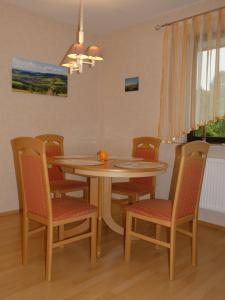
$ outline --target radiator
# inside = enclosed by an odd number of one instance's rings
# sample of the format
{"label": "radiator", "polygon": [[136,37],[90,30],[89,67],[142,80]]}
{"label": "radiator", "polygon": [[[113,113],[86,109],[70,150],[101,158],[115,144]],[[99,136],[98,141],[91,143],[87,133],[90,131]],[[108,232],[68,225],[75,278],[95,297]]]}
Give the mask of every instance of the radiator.
{"label": "radiator", "polygon": [[205,172],[203,182],[200,200],[200,208],[221,212],[225,212],[225,159],[215,158],[208,158],[206,164]]}

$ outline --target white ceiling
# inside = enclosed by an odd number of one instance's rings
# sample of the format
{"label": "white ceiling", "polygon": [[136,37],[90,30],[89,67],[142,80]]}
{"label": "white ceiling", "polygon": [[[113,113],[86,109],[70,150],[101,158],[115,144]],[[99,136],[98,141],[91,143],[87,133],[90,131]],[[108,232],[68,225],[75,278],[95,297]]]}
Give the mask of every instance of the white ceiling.
{"label": "white ceiling", "polygon": [[[114,30],[123,28],[137,23],[146,21],[156,16],[202,1],[200,0],[84,0],[84,25],[85,31],[98,34],[106,33]],[[2,0],[3,2],[18,6],[31,12],[40,15],[77,26],[79,4],[79,0]]]}

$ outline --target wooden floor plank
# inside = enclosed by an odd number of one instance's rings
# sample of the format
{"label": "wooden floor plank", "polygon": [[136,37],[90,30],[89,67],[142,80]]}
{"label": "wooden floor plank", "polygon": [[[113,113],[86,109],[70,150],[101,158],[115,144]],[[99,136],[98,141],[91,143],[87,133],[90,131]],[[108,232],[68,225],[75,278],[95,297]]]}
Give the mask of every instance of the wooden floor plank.
{"label": "wooden floor plank", "polygon": [[[0,300],[38,300],[42,299],[67,300],[131,300],[136,299],[147,300],[151,299],[164,300],[225,300],[225,294],[225,232],[220,230],[199,225],[199,263],[197,268],[191,267],[190,242],[187,238],[178,235],[176,269],[176,278],[173,282],[169,281],[167,260],[167,250],[162,248],[156,250],[154,246],[145,242],[137,241],[132,241],[132,250],[131,261],[128,265],[123,259],[123,238],[108,229],[103,230],[102,256],[94,267],[90,266],[88,241],[82,241],[66,246],[62,249],[55,249],[53,257],[53,277],[52,282],[48,283],[44,280],[44,247],[43,232],[29,239],[29,261],[26,267],[21,266],[20,239],[20,220],[18,215],[1,217],[0,236],[1,240],[0,255]],[[142,230],[147,231],[152,229],[141,224]]]}

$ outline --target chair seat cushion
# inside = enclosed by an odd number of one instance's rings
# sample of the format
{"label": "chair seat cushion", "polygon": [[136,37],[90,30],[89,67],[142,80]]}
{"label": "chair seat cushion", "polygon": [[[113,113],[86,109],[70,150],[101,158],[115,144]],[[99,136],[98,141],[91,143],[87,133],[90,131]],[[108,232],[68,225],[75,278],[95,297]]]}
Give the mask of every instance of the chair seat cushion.
{"label": "chair seat cushion", "polygon": [[74,180],[64,179],[62,180],[56,180],[50,181],[50,187],[51,191],[71,190],[80,190],[88,186],[86,182]]}
{"label": "chair seat cushion", "polygon": [[138,202],[135,203],[131,205],[127,206],[126,210],[143,216],[170,221],[171,220],[172,212],[172,201],[170,200],[154,199],[152,200],[145,200]]}
{"label": "chair seat cushion", "polygon": [[150,186],[146,186],[143,184],[136,184],[132,182],[119,182],[117,183],[113,183],[112,186],[112,192],[131,193],[138,193],[136,194],[143,193],[151,193],[152,187]]}
{"label": "chair seat cushion", "polygon": [[71,218],[76,217],[84,216],[88,214],[93,213],[97,211],[97,209],[95,206],[91,205],[84,200],[79,200],[75,198],[71,197],[64,197],[62,198],[53,198],[52,201],[52,205],[53,221],[57,221]]}

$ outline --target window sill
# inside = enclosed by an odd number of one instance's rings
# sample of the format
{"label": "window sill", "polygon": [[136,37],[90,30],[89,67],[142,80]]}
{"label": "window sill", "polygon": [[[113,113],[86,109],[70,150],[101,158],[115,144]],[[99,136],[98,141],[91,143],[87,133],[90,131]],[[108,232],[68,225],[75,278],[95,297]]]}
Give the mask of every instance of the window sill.
{"label": "window sill", "polygon": [[221,159],[221,158],[225,159],[225,144],[211,144],[209,150],[208,157],[211,158],[216,158]]}

